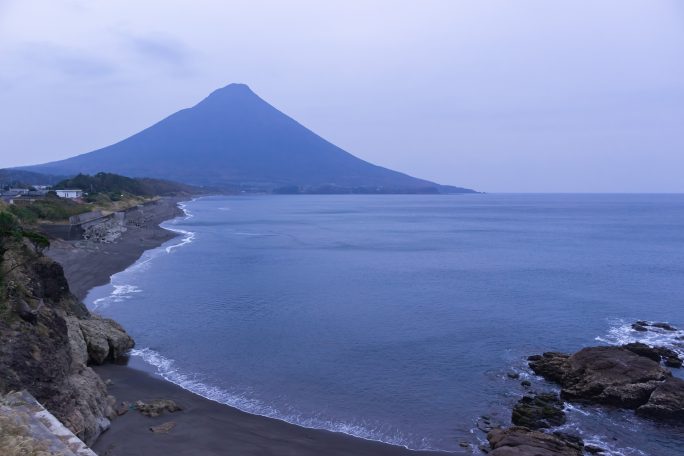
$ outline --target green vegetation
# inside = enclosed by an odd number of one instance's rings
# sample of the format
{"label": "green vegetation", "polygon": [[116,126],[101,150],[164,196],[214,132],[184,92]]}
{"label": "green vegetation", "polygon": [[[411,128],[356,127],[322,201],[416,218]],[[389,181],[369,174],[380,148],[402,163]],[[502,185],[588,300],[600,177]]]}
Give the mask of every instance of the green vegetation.
{"label": "green vegetation", "polygon": [[196,193],[196,189],[190,186],[162,180],[143,178],[131,178],[111,173],[102,172],[91,176],[80,174],[73,178],[64,180],[55,185],[54,189],[81,189],[87,194],[86,200],[92,202],[117,201],[130,196],[146,197],[175,195],[186,193]]}
{"label": "green vegetation", "polygon": [[21,245],[18,241],[24,239],[28,239],[33,246],[36,252],[41,252],[49,246],[49,239],[40,233],[25,229],[20,222],[4,205],[0,205],[0,321],[9,322],[13,316],[9,306],[8,295],[15,284],[11,282],[6,282],[6,275],[16,266],[6,266],[4,263],[6,252],[10,249],[12,245]]}
{"label": "green vegetation", "polygon": [[71,200],[57,197],[54,193],[50,193],[46,198],[33,201],[29,204],[16,204],[10,205],[8,210],[22,222],[28,224],[34,224],[40,221],[60,221],[67,220],[69,217],[92,210],[91,206],[87,204],[80,204]]}

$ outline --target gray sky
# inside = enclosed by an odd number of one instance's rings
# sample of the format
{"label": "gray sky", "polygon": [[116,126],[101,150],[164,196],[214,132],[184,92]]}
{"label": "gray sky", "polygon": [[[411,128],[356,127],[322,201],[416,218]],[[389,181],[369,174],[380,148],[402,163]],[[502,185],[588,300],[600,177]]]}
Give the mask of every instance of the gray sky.
{"label": "gray sky", "polygon": [[600,0],[344,1],[74,0],[0,0],[0,167],[39,163],[72,156],[116,142],[185,107],[191,106],[217,88],[232,82],[248,83],[256,93],[325,138],[363,159],[420,177],[486,191],[554,191],[684,192],[684,0]]}

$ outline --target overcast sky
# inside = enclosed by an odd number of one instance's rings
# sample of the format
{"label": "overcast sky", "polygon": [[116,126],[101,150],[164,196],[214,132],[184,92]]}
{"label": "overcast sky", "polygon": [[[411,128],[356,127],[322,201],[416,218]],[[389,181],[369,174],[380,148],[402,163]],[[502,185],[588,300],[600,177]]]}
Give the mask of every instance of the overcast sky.
{"label": "overcast sky", "polygon": [[430,180],[492,192],[684,192],[684,1],[648,0],[355,1],[63,0],[0,0],[0,167],[41,163],[85,152],[119,141],[184,107],[194,105],[213,90],[232,82],[245,82],[262,98],[330,141],[365,160]]}

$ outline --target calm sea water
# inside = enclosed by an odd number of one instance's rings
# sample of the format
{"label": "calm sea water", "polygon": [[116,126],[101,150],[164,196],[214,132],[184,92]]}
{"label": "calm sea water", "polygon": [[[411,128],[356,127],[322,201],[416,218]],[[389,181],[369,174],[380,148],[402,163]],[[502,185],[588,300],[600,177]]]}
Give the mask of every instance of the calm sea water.
{"label": "calm sea water", "polygon": [[[457,196],[255,196],[202,198],[186,204],[188,216],[165,224],[182,235],[159,249],[147,252],[136,265],[114,276],[110,285],[93,289],[87,300],[90,307],[121,322],[138,342],[133,362],[202,395],[254,413],[276,417],[305,426],[325,428],[420,449],[459,450],[459,441],[476,442],[485,436],[474,428],[480,415],[489,415],[507,424],[511,406],[524,390],[505,374],[517,370],[526,379],[525,356],[549,350],[573,351],[590,344],[618,343],[644,336],[629,330],[628,323],[637,319],[661,320],[684,325],[684,195],[461,195]],[[614,454],[683,455],[681,431],[654,426],[627,413],[588,407],[570,407],[570,422],[564,429],[611,448]],[[677,345],[673,336],[648,334],[662,343]],[[532,377],[539,389],[552,387]]]}

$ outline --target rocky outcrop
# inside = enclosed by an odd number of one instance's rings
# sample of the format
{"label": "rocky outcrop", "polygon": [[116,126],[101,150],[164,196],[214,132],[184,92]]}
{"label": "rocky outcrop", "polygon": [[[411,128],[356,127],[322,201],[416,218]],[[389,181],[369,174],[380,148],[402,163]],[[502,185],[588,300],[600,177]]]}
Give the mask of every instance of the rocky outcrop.
{"label": "rocky outcrop", "polygon": [[125,358],[128,351],[135,345],[131,338],[119,324],[110,319],[105,319],[95,316],[91,316],[91,318],[78,320],[79,327],[83,338],[87,348],[87,355],[90,362],[96,364],[101,364],[107,361],[115,361]]}
{"label": "rocky outcrop", "polygon": [[[561,398],[567,400],[610,405],[623,408],[634,409],[638,415],[656,420],[676,422],[680,424],[684,422],[684,380],[673,377],[671,372],[660,364],[661,359],[669,360],[677,354],[664,347],[652,347],[636,343],[620,347],[588,347],[572,355],[556,353],[547,353],[530,357],[529,366],[535,373],[561,385]],[[521,408],[521,410],[535,417],[533,409]]]}
{"label": "rocky outcrop", "polygon": [[105,384],[88,364],[121,358],[134,342],[115,322],[91,315],[82,303],[71,294],[61,266],[44,256],[29,243],[12,237],[1,237],[0,242],[0,273],[3,286],[0,292],[0,394],[25,389],[85,443],[90,443],[109,426],[109,418],[113,416],[113,398],[108,396]]}
{"label": "rocky outcrop", "polygon": [[512,413],[512,423],[517,426],[521,426],[533,429],[537,429],[548,428],[563,425],[566,421],[565,413],[563,410],[563,403],[556,393],[543,393],[533,396],[523,396],[514,407]]}
{"label": "rocky outcrop", "polygon": [[512,427],[505,429],[495,429],[489,432],[487,436],[491,450],[488,454],[490,456],[582,456],[583,452],[582,450],[583,446],[581,440],[561,434],[549,434],[542,432],[533,430],[523,427]]}
{"label": "rocky outcrop", "polygon": [[542,355],[533,355],[528,358],[529,366],[536,374],[541,376],[550,381],[558,383],[562,383],[564,377],[569,369],[568,359],[571,355],[557,352],[546,352]]}
{"label": "rocky outcrop", "polygon": [[627,349],[640,356],[644,356],[657,362],[663,361],[667,367],[675,367],[677,368],[682,366],[682,361],[679,356],[678,353],[673,350],[666,347],[658,346],[653,347],[640,342],[634,342],[621,346],[626,349]]}
{"label": "rocky outcrop", "polygon": [[633,330],[641,332],[645,332],[656,328],[667,331],[672,332],[677,331],[677,328],[673,326],[668,323],[662,322],[650,322],[642,320],[639,320],[634,323],[631,326]]}
{"label": "rocky outcrop", "polygon": [[656,388],[650,396],[648,402],[636,409],[636,413],[641,416],[659,420],[677,422],[681,424],[684,420],[684,380],[672,376]]}
{"label": "rocky outcrop", "polygon": [[654,390],[672,374],[657,362],[621,347],[588,347],[570,356],[562,354],[545,354],[540,357],[531,357],[529,366],[535,373],[561,385],[561,397],[566,400],[587,402],[634,409],[646,403]]}

